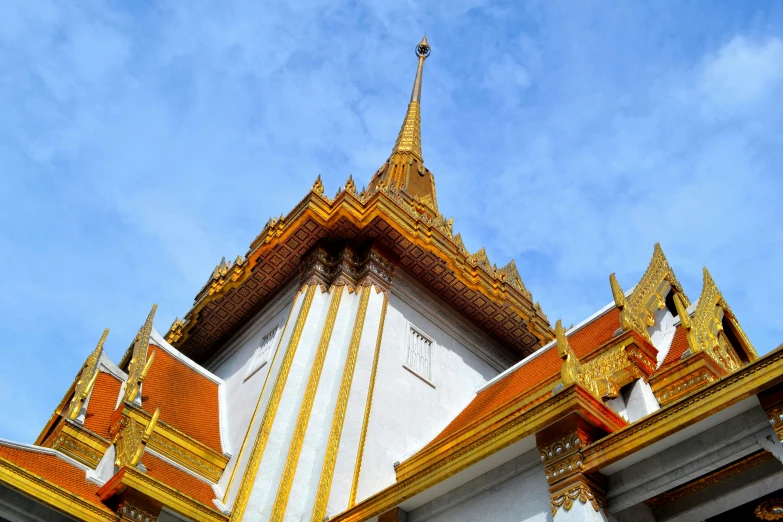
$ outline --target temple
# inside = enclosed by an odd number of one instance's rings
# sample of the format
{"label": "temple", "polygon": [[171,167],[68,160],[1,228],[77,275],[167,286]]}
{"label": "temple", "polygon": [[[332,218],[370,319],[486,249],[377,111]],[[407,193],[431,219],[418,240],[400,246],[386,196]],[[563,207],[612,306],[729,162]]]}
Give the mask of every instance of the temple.
{"label": "temple", "polygon": [[391,155],[359,191],[352,177],[330,198],[320,177],[290,213],[268,221],[242,257],[219,263],[195,297],[192,308],[166,331],[156,329],[154,305],[121,360],[112,362],[102,348],[109,330],[102,334],[33,445],[0,440],[0,521],[282,521],[387,522],[664,521],[783,520],[783,346],[759,358],[724,296],[706,269],[698,298],[688,297],[659,245],[650,245],[652,259],[638,281],[622,281],[607,273],[606,305],[567,329],[559,319],[551,323],[525,285],[512,259],[499,268],[482,249],[471,252],[438,208],[434,174],[425,166],[420,132],[424,64],[431,50],[426,38],[415,47],[418,62],[412,95]]}

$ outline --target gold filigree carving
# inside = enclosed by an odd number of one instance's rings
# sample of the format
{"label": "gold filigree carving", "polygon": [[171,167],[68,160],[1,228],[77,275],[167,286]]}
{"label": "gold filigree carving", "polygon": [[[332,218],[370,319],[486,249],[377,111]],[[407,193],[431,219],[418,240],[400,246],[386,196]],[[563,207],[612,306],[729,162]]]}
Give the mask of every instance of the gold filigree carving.
{"label": "gold filigree carving", "polygon": [[182,320],[177,317],[173,322],[168,331],[165,338],[167,342],[172,343],[176,343],[182,338],[183,334],[183,329],[186,325],[186,322]]}
{"label": "gold filigree carving", "polygon": [[755,509],[754,513],[758,519],[765,520],[783,520],[783,498],[773,498],[762,503]]}
{"label": "gold filigree carving", "polygon": [[370,296],[370,287],[365,287],[362,291],[343,373],[341,381],[330,433],[315,502],[311,518],[313,522],[322,522],[325,514],[333,477],[349,396],[366,314]]}
{"label": "gold filigree carving", "polygon": [[480,250],[473,254],[473,258],[476,264],[485,270],[489,273],[492,273],[492,267],[488,258],[485,248],[482,247]]}
{"label": "gold filigree carving", "polygon": [[531,300],[532,295],[525,286],[518,271],[514,260],[512,259],[508,264],[500,268],[498,273],[502,274],[506,282]]}
{"label": "gold filigree carving", "polygon": [[356,196],[357,195],[357,191],[355,183],[352,177],[352,175],[349,175],[349,177],[346,183],[344,190],[352,195]]}
{"label": "gold filigree carving", "polygon": [[636,379],[649,377],[656,369],[656,355],[648,350],[639,347],[634,338],[628,334],[623,337],[618,338],[616,344],[606,348],[598,355],[587,361],[580,362],[575,353],[571,347],[562,325],[562,321],[558,320],[556,324],[556,334],[558,353],[562,361],[561,366],[561,378],[565,387],[572,383],[577,383],[597,398],[603,400],[617,397],[620,388]]}
{"label": "gold filigree carving", "polygon": [[715,381],[718,377],[706,368],[698,368],[698,369],[683,376],[663,387],[655,390],[655,394],[656,398],[661,406],[667,404],[687,394],[705,386]]}
{"label": "gold filigree carving", "polygon": [[577,501],[583,504],[590,503],[595,511],[599,512],[603,506],[603,501],[596,495],[588,484],[580,481],[572,485],[566,489],[551,496],[551,506],[553,518],[556,515],[558,508],[563,507],[565,511],[569,511]]}
{"label": "gold filigree carving", "polygon": [[157,516],[151,512],[143,509],[131,502],[124,500],[118,505],[117,512],[121,521],[136,522],[157,522]]}
{"label": "gold filigree carving", "polygon": [[623,292],[614,273],[610,277],[610,283],[616,304],[621,310],[620,320],[623,330],[632,329],[641,335],[649,342],[651,341],[647,328],[655,325],[655,314],[657,310],[665,308],[665,299],[668,293],[673,290],[684,302],[687,309],[689,302],[681,286],[661,249],[660,244],[656,243],[652,259],[644,275],[628,297]]}
{"label": "gold filigree carving", "polygon": [[98,365],[105,341],[109,332],[108,327],[104,331],[96,347],[87,359],[84,364],[77,382],[75,390],[65,417],[70,420],[75,420],[79,415],[83,406],[95,384],[99,371]]}
{"label": "gold filigree carving", "polygon": [[359,441],[356,460],[348,505],[349,508],[354,506],[356,498],[363,457],[364,448],[371,410],[378,363],[388,301],[387,295],[384,295],[381,311],[375,349],[369,383],[362,426]]}
{"label": "gold filigree carving", "polygon": [[85,430],[81,425],[75,424],[65,421],[54,434],[54,439],[50,442],[48,440],[46,445],[61,452],[94,469],[96,468],[107,448],[109,443],[104,439],[97,436]]}
{"label": "gold filigree carving", "polygon": [[547,445],[541,446],[539,450],[540,457],[542,462],[552,461],[557,459],[572,452],[577,451],[583,446],[583,441],[578,432],[572,432],[559,439]]}
{"label": "gold filigree carving", "polygon": [[562,361],[561,366],[561,377],[564,386],[579,382],[580,378],[581,365],[566,336],[562,326],[562,322],[559,318],[556,324],[556,337],[558,353]]}
{"label": "gold filigree carving", "polygon": [[125,389],[123,400],[129,402],[133,403],[139,394],[143,382],[154,360],[155,352],[148,357],[149,341],[154,317],[158,304],[154,304],[144,324],[138,333],[132,346],[131,356],[128,368],[128,377],[125,384]]}
{"label": "gold filigree carving", "polygon": [[311,189],[311,191],[320,196],[324,196],[324,186],[322,182],[320,174],[319,174]]}
{"label": "gold filigree carving", "polygon": [[279,484],[270,522],[277,522],[282,521],[285,513],[292,485],[308,424],[327,350],[330,342],[343,292],[341,288],[337,288],[333,293],[323,329],[305,390],[282,475]]}
{"label": "gold filigree carving", "polygon": [[740,368],[741,363],[734,349],[723,331],[724,303],[723,297],[706,268],[704,268],[703,288],[699,302],[693,317],[689,322],[689,326],[684,325],[688,331],[688,344],[691,353],[706,352],[725,372],[730,373]]}
{"label": "gold filigree carving", "polygon": [[610,274],[610,284],[615,302],[616,306],[620,309],[620,322],[622,330],[626,331],[632,330],[643,336],[648,342],[652,342],[646,327],[654,325],[654,317],[650,312],[645,309],[640,310],[632,306],[626,296],[619,284],[614,273]]}
{"label": "gold filigree carving", "polygon": [[142,426],[135,420],[128,417],[124,417],[119,421],[117,432],[114,438],[114,443],[116,446],[116,452],[115,465],[119,468],[127,466],[132,467],[136,467],[140,462],[146,446],[152,434],[160,414],[159,408],[157,408],[145,430],[142,430]]}

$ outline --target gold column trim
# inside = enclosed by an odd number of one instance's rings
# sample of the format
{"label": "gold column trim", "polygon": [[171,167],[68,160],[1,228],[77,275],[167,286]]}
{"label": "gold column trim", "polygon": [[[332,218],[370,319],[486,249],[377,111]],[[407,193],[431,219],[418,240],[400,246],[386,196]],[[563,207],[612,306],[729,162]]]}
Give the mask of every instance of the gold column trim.
{"label": "gold column trim", "polygon": [[322,522],[325,514],[328,502],[344,421],[361,339],[371,290],[371,286],[365,286],[362,290],[344,370],[340,386],[327,447],[312,515],[312,522]]}
{"label": "gold column trim", "polygon": [[282,521],[285,512],[307,428],[321,373],[334,326],[344,288],[342,286],[334,288],[325,323],[308,380],[289,449],[271,516],[270,522]]}
{"label": "gold column trim", "polygon": [[237,470],[239,466],[250,436],[251,431],[258,412],[261,406],[265,390],[272,374],[272,369],[277,358],[287,328],[294,311],[295,299],[294,299],[283,329],[280,335],[280,338],[268,370],[255,408],[242,443],[223,496],[222,502],[225,504],[230,493],[232,484]]}
{"label": "gold column trim", "polygon": [[363,453],[372,405],[373,394],[376,377],[383,332],[388,301],[388,296],[384,294],[376,343],[366,401],[365,409],[358,447],[356,461],[348,504],[348,508],[352,508],[355,504],[361,467],[363,458]]}
{"label": "gold column trim", "polygon": [[277,410],[294,356],[297,349],[306,320],[315,293],[316,285],[308,285],[303,302],[298,314],[296,322],[279,370],[251,454],[246,467],[240,487],[235,500],[230,519],[232,521],[238,521],[242,520],[258,470]]}

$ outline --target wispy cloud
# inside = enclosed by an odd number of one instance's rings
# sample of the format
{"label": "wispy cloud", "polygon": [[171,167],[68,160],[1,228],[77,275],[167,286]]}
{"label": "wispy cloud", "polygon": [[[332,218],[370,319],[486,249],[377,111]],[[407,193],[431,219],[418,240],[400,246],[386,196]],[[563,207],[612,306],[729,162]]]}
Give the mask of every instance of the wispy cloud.
{"label": "wispy cloud", "polygon": [[783,260],[778,197],[782,193],[783,90],[783,9],[774,3],[724,7],[618,4],[609,9],[586,2],[392,2],[346,3],[312,0],[292,3],[231,2],[217,6],[174,2],[139,5],[16,1],[0,3],[0,160],[2,208],[0,212],[0,282],[7,296],[0,305],[0,325],[4,330],[0,436],[30,441],[43,424],[106,325],[113,329],[106,347],[115,360],[126,349],[152,302],[159,302],[158,329],[185,312],[216,262],[243,252],[269,217],[287,211],[304,195],[319,172],[332,192],[352,173],[360,185],[386,158],[403,117],[415,66],[413,47],[425,30],[434,49],[426,67],[423,101],[424,155],[437,178],[440,205],[473,250],[487,245],[491,260],[502,265],[514,256],[524,279],[551,318],[573,323],[611,299],[606,276],[615,270],[625,286],[633,284],[645,267],[655,241],[660,241],[691,297],[700,293],[700,266],[707,264],[757,347],[764,352],[783,339],[777,300],[783,288],[776,275]]}

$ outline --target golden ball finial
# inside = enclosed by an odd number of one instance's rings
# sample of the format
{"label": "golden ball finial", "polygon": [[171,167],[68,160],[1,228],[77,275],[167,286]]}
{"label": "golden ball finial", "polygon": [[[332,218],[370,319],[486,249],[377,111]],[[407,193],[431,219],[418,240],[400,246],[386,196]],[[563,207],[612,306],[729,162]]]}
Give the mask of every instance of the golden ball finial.
{"label": "golden ball finial", "polygon": [[416,47],[416,55],[419,57],[423,57],[425,58],[430,55],[431,49],[427,41],[426,34],[420,43]]}

